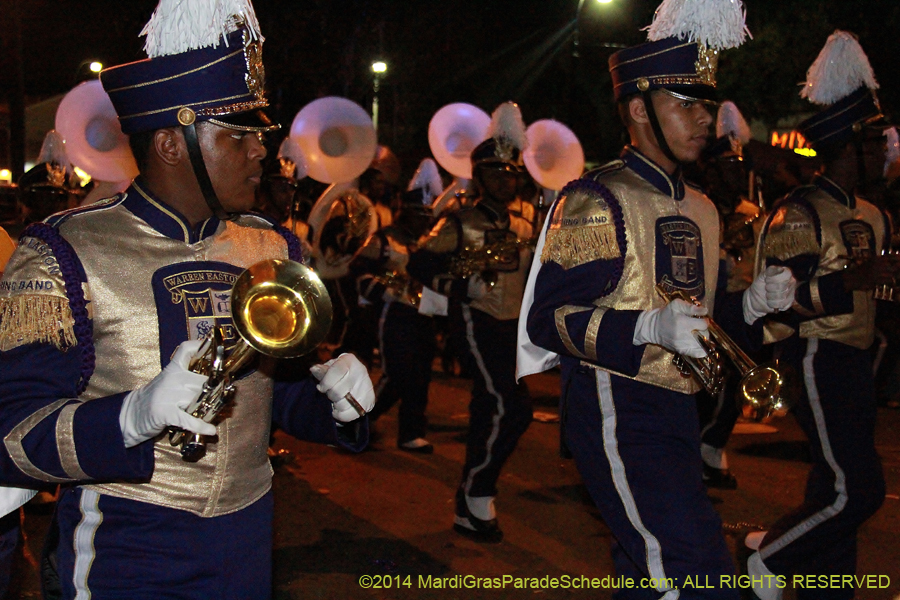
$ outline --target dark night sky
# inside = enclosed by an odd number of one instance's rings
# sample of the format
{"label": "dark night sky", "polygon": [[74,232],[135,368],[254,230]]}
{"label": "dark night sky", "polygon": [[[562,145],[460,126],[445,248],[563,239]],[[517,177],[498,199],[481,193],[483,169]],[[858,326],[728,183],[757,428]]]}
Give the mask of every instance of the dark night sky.
{"label": "dark night sky", "polygon": [[[621,130],[611,107],[609,78],[604,64],[611,50],[600,45],[604,42],[635,44],[645,38],[637,29],[648,24],[659,0],[616,0],[609,6],[586,0],[581,17],[581,59],[571,59],[571,32],[578,0],[256,0],[255,5],[266,40],[264,53],[270,97],[277,117],[287,126],[301,106],[322,95],[342,95],[368,106],[371,101],[371,61],[383,57],[391,67],[381,89],[381,141],[395,148],[409,172],[427,152],[427,124],[432,114],[445,103],[467,101],[489,111],[507,98],[520,102],[526,122],[554,117],[568,124],[579,136],[589,157],[598,160],[614,153],[621,141]],[[748,21],[756,40],[722,57],[719,85],[726,97],[735,99],[748,117],[761,117],[772,123],[780,115],[804,110],[804,104],[795,98],[796,88],[830,32],[838,26],[858,32],[882,84],[882,99],[888,109],[900,98],[900,77],[893,68],[900,3],[889,0],[748,0]],[[0,6],[13,1],[22,2],[26,94],[31,102],[67,91],[75,82],[75,75],[82,61],[96,59],[110,65],[143,58],[142,43],[136,36],[156,5],[157,0],[0,0]],[[8,52],[4,53],[1,73],[7,73]]]}

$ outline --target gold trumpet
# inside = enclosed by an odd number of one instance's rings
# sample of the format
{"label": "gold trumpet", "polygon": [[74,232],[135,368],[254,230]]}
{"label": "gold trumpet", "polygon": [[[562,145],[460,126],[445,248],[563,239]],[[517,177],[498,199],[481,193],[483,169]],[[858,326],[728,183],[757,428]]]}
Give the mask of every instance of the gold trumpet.
{"label": "gold trumpet", "polygon": [[[233,379],[258,353],[280,358],[297,357],[312,351],[324,338],[331,325],[332,307],[327,291],[316,273],[302,264],[290,260],[271,259],[254,264],[239,276],[232,287],[231,308],[235,328],[241,337],[236,345],[227,352],[223,329],[219,326],[213,328],[204,349],[192,358],[189,369],[208,378],[198,399],[186,409],[187,413],[211,423],[235,392]],[[180,446],[183,460],[195,462],[205,454],[206,442],[203,435],[174,429],[170,433],[170,444]]]}
{"label": "gold trumpet", "polygon": [[[726,375],[723,355],[727,356],[735,366],[741,378],[738,393],[742,403],[742,416],[757,421],[765,421],[774,416],[784,416],[795,403],[798,396],[798,382],[795,371],[777,359],[758,365],[729,337],[721,327],[710,318],[708,322],[709,339],[698,334],[698,341],[707,353],[706,357],[700,359],[678,355],[673,358],[673,363],[685,377],[695,376],[700,384],[712,395],[717,395],[723,387]],[[678,299],[697,305],[697,301],[682,290],[667,291],[661,284],[657,284],[656,289],[660,296],[668,302]]]}

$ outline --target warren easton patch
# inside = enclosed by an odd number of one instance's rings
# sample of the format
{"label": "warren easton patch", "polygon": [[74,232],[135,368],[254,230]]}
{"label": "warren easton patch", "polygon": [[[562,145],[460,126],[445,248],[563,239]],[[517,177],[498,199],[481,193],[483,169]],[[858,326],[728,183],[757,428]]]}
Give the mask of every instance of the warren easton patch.
{"label": "warren easton patch", "polygon": [[167,266],[154,273],[152,282],[159,320],[161,360],[170,357],[176,346],[187,339],[196,340],[206,335],[217,325],[222,326],[225,332],[226,345],[231,346],[239,339],[234,329],[231,310],[231,288],[242,270],[235,266],[219,262],[191,262]]}
{"label": "warren easton patch", "polygon": [[682,290],[692,297],[699,299],[703,298],[705,294],[703,251],[701,232],[699,226],[690,219],[683,216],[658,218],[656,225],[656,281],[664,286],[667,291]]}

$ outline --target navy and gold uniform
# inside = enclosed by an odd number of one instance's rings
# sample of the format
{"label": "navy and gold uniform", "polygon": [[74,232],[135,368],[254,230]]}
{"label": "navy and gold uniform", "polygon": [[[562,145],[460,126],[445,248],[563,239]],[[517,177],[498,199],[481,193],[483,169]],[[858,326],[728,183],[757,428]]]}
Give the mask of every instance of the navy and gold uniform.
{"label": "navy and gold uniform", "polygon": [[[632,345],[638,316],[642,311],[665,306],[654,286],[689,292],[712,312],[717,281],[719,224],[715,207],[702,193],[684,184],[679,172],[670,176],[634,148],[626,148],[621,158],[569,184],[551,210],[527,324],[528,334],[533,343],[561,355],[563,397],[561,407],[564,442],[574,456],[587,487],[616,539],[613,551],[618,575],[658,578],[656,593],[674,594],[686,575],[729,575],[733,570],[721,533],[721,523],[702,487],[695,391],[699,389],[694,379],[681,376],[672,362],[674,354],[658,345]],[[730,597],[728,591],[718,590],[709,597]]]}
{"label": "navy and gold uniform", "polygon": [[[878,509],[884,499],[884,477],[874,442],[876,407],[870,347],[874,339],[875,301],[870,290],[845,291],[843,273],[850,262],[878,256],[888,244],[891,229],[880,209],[846,191],[824,175],[817,176],[811,186],[799,188],[777,205],[768,219],[760,239],[758,259],[760,266],[777,264],[789,266],[800,283],[790,321],[767,327],[769,341],[782,340],[782,354],[802,373],[806,391],[794,414],[810,440],[812,464],[803,504],[776,522],[762,541],[758,555],[767,569],[777,574],[849,575],[855,573],[857,528]],[[852,598],[852,590],[815,590],[816,598]]]}
{"label": "navy and gold uniform", "polygon": [[[63,484],[59,507],[59,569],[65,598],[100,590],[123,575],[121,562],[102,559],[138,552],[156,556],[152,549],[158,543],[190,584],[178,592],[197,598],[232,584],[234,597],[265,597],[269,594],[271,537],[271,470],[266,453],[271,423],[300,438],[332,443],[342,441],[331,415],[331,402],[316,391],[314,379],[293,383],[275,381],[273,360],[262,358],[258,368],[237,382],[231,413],[217,425],[217,439],[198,462],[185,462],[166,437],[125,449],[118,418],[125,395],[154,378],[181,342],[199,337],[214,325],[223,325],[233,337],[230,297],[232,283],[244,268],[267,257],[299,258],[299,243],[289,232],[258,217],[242,217],[233,222],[211,218],[193,228],[176,211],[151,194],[139,179],[124,194],[84,209],[77,209],[28,228],[0,283],[0,380],[2,387],[0,430],[6,451],[0,455],[5,482],[26,486]],[[210,584],[209,563],[194,554],[196,537],[224,528],[226,519],[228,534],[210,546],[215,557],[247,562],[226,581]],[[159,564],[128,563],[145,586],[159,579]]]}
{"label": "navy and gold uniform", "polygon": [[[891,228],[885,215],[877,208],[856,195],[855,190],[869,186],[883,176],[886,124],[875,90],[878,86],[865,53],[854,34],[835,30],[810,68],[800,96],[825,107],[797,127],[823,160],[822,169],[809,186],[799,187],[775,207],[764,226],[757,249],[757,269],[770,265],[788,265],[799,283],[792,311],[767,328],[767,341],[778,342],[782,356],[801,372],[805,391],[794,412],[810,443],[811,463],[803,503],[776,522],[765,535],[747,562],[749,575],[791,575],[850,576],[856,574],[857,530],[882,505],[885,489],[882,467],[875,446],[876,403],[872,361],[867,349],[873,344],[876,303],[871,289],[876,285],[896,282],[898,266],[881,252],[889,247]],[[851,587],[822,589],[796,588],[798,600],[850,600],[856,595]],[[780,600],[781,590],[754,586],[755,593],[765,600]]]}
{"label": "navy and gold uniform", "polygon": [[[472,207],[464,208],[440,220],[419,250],[411,255],[407,270],[425,285],[449,297],[452,334],[459,340],[467,371],[473,378],[472,398],[469,406],[470,416],[465,461],[457,501],[457,531],[462,518],[471,523],[465,498],[494,498],[497,494],[497,483],[501,469],[532,420],[532,406],[526,390],[515,379],[517,321],[530,259],[530,249],[518,243],[531,239],[531,225],[523,219],[482,201]],[[477,300],[466,296],[467,280],[452,276],[450,262],[471,250],[481,249],[489,245],[506,245],[503,260],[492,264],[498,278],[490,292]],[[489,529],[486,541],[499,541],[499,531],[495,523]]]}

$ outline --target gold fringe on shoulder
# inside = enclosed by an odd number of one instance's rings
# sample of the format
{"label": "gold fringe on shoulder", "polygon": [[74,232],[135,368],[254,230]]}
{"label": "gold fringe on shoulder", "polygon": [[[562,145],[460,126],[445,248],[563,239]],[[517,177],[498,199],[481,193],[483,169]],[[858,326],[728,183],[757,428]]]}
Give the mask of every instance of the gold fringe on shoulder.
{"label": "gold fringe on shoulder", "polygon": [[609,260],[621,257],[621,253],[616,236],[616,229],[612,223],[589,227],[551,228],[547,231],[545,243],[541,256],[541,263],[554,262],[567,269],[596,260]]}
{"label": "gold fringe on shoulder", "polygon": [[67,299],[53,296],[37,295],[23,295],[0,299],[0,351],[7,351],[31,343],[50,343],[63,350],[73,346],[77,343],[74,331],[74,319]]}
{"label": "gold fringe on shoulder", "polygon": [[811,228],[791,230],[783,230],[776,232],[771,232],[767,235],[762,248],[764,257],[785,260],[802,254],[819,254],[820,250],[815,233]]}

